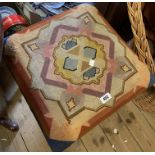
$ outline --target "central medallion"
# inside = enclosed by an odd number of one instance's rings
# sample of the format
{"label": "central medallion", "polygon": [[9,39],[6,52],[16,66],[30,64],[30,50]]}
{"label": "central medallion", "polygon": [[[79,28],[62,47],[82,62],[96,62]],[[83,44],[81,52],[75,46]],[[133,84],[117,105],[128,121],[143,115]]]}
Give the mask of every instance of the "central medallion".
{"label": "central medallion", "polygon": [[63,36],[61,41],[58,44],[53,53],[54,59],[55,70],[55,74],[60,75],[62,78],[67,80],[73,84],[77,85],[84,84],[92,84],[90,83],[98,84],[100,83],[100,79],[103,75],[103,73],[106,68],[106,62],[107,62],[104,49],[104,46],[89,38],[85,36],[80,35],[78,36]]}

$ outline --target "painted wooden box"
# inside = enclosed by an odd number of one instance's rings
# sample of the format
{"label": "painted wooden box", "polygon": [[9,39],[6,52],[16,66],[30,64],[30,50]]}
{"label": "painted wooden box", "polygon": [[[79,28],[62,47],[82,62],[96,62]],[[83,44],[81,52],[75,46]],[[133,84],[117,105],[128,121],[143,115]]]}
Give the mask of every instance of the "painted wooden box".
{"label": "painted wooden box", "polygon": [[95,7],[87,4],[83,4],[58,15],[49,18],[31,26],[22,31],[11,36],[7,41],[5,55],[5,59],[20,88],[28,102],[49,142],[53,146],[54,150],[59,150],[70,143],[76,140],[94,126],[114,112],[137,94],[149,86],[150,78],[150,74],[146,65],[139,61],[137,56],[132,52],[107,22],[99,13]]}

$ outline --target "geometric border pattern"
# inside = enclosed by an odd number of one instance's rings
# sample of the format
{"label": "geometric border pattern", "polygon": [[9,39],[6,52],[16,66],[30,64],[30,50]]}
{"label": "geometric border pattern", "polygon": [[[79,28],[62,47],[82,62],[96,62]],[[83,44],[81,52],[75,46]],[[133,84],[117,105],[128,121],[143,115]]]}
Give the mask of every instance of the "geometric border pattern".
{"label": "geometric border pattern", "polygon": [[[46,84],[51,85],[65,89],[67,89],[68,85],[64,82],[58,81],[52,79],[48,79],[47,77],[48,69],[50,66],[51,61],[50,58],[46,57],[45,56],[44,64],[42,70],[41,75],[40,75],[42,79]],[[113,73],[112,72],[108,72],[105,75],[104,74],[106,83],[105,87],[104,92],[87,88],[83,88],[82,91],[83,94],[97,97],[99,98],[104,94],[108,92],[110,93],[111,89],[112,81],[113,77]],[[75,32],[79,31],[79,27],[69,26],[70,25],[58,24],[60,25],[56,26],[55,27],[52,34],[50,39],[49,44],[52,45],[55,43],[57,36],[60,30],[65,30]],[[102,39],[108,41],[109,43],[110,48],[109,53],[107,56],[113,61],[114,61],[114,42],[108,37],[104,35],[95,33],[96,32],[91,32],[91,34],[90,34],[94,39],[96,38],[102,40]],[[91,18],[91,20],[97,24],[101,24],[96,22],[96,21],[91,15],[89,12],[86,12],[86,13],[76,18],[81,18],[86,15],[87,15],[87,17]],[[61,106],[62,106],[58,99],[60,107],[63,111],[64,115],[65,113],[66,118],[70,118],[74,116],[72,114],[68,115]],[[132,67],[134,71],[130,76],[131,76],[137,72],[135,68],[126,56],[125,57],[128,61]],[[114,101],[112,102],[115,102],[116,97],[122,94],[124,89],[123,87],[122,87],[121,91],[117,93],[114,97]],[[41,90],[42,94],[46,97],[44,98],[51,99],[47,97],[42,89]],[[83,108],[78,110],[73,114],[75,114],[79,113]],[[122,86],[124,86],[125,81],[129,78],[125,78],[127,79],[124,79]],[[39,36],[42,30],[41,28],[37,36]],[[102,104],[99,109],[93,111],[96,111],[103,107],[104,105]],[[36,36],[35,38],[30,41],[33,41],[38,38]],[[25,44],[28,43],[28,42],[24,43],[23,44],[23,48]],[[29,64],[31,60],[31,58],[30,57]],[[29,70],[31,74],[31,72],[28,67],[28,71]],[[108,105],[109,104],[105,105],[108,106]],[[85,108],[87,109],[86,106]]]}

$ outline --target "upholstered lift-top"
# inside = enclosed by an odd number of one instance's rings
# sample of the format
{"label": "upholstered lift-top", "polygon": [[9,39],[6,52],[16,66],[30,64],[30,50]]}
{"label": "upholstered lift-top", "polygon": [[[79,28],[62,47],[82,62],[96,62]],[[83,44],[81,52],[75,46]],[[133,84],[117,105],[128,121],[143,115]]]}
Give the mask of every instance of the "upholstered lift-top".
{"label": "upholstered lift-top", "polygon": [[70,143],[76,140],[90,129],[115,111],[140,92],[148,87],[150,83],[151,75],[146,65],[139,61],[137,55],[130,50],[124,42],[101,15],[99,13],[95,7],[87,4],[83,4],[58,15],[49,18],[31,26],[11,36],[7,41],[5,59],[21,90],[28,102],[46,136],[49,143],[55,151],[59,150]]}

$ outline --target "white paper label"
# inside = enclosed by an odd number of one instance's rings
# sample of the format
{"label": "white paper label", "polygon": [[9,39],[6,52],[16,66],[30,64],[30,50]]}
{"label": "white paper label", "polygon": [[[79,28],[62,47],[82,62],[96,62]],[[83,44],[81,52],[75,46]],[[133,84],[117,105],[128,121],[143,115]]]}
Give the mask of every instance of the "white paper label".
{"label": "white paper label", "polygon": [[107,93],[100,98],[100,99],[102,102],[104,104],[112,98],[111,94],[109,93]]}
{"label": "white paper label", "polygon": [[91,66],[94,66],[95,64],[95,60],[92,60],[92,58],[89,62],[90,67]]}

